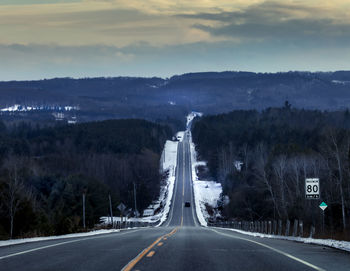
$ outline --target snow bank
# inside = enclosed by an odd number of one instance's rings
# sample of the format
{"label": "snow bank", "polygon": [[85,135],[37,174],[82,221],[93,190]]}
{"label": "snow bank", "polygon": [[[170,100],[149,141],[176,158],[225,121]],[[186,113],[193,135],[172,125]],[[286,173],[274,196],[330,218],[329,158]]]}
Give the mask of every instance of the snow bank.
{"label": "snow bank", "polygon": [[111,229],[107,230],[98,230],[89,232],[81,233],[70,234],[57,236],[41,237],[29,238],[19,239],[15,239],[3,241],[0,241],[0,247],[12,245],[27,243],[33,242],[44,241],[73,238],[80,237],[85,237],[97,235],[115,233],[115,232],[119,232],[121,230],[114,229]]}
{"label": "snow bank", "polygon": [[242,230],[223,228],[227,230],[233,231],[238,233],[256,237],[265,238],[277,239],[293,241],[311,244],[321,245],[335,248],[343,250],[348,251],[350,252],[350,242],[348,241],[342,241],[330,239],[322,239],[308,238],[296,237],[288,236],[272,235],[253,232],[242,231]]}
{"label": "snow bank", "polygon": [[217,183],[213,181],[195,181],[194,184],[195,188],[197,191],[197,196],[200,200],[200,202],[209,204],[210,206],[217,207],[217,202],[222,192],[222,187],[220,183]]}
{"label": "snow bank", "polygon": [[[195,204],[197,217],[201,225],[207,227],[207,220],[210,216],[207,211],[205,205],[207,204],[213,207],[213,208],[217,207],[217,202],[220,198],[222,191],[221,184],[211,181],[199,180],[198,175],[197,177],[196,167],[201,166],[206,166],[206,162],[202,161],[197,161],[197,155],[190,131],[189,130],[190,138],[190,150],[191,154],[192,174],[193,187]],[[187,116],[187,126],[189,126],[194,117],[198,116],[202,116],[202,113],[193,112]]]}
{"label": "snow bank", "polygon": [[182,142],[184,137],[185,132],[183,131],[179,131],[178,133],[177,131],[176,137],[178,141]]}
{"label": "snow bank", "polygon": [[[158,214],[156,215],[144,217],[139,217],[137,218],[133,217],[127,218],[129,217],[123,217],[123,222],[141,222],[152,223],[156,222],[160,220],[160,215]],[[111,221],[110,216],[102,216],[104,217],[100,217],[100,221],[101,225],[106,225],[111,224]],[[121,221],[121,217],[117,216],[119,217],[114,216],[113,219],[113,223],[119,222]]]}
{"label": "snow bank", "polygon": [[166,182],[166,186],[162,187],[160,197],[164,204],[164,209],[160,213],[160,223],[156,226],[159,226],[166,221],[170,210],[171,202],[174,190],[175,179],[175,175],[177,162],[177,152],[178,142],[174,142],[168,140],[165,145],[164,150],[162,155],[163,163],[163,171],[169,170],[169,174]]}
{"label": "snow bank", "polygon": [[[158,221],[160,223],[156,226],[159,226],[166,221],[169,212],[174,189],[175,179],[175,175],[177,159],[177,152],[178,142],[168,140],[165,144],[161,158],[161,169],[163,172],[170,171],[167,179],[165,185],[161,187],[160,195],[158,200],[147,208],[150,209],[157,210],[160,206],[164,206],[162,210],[156,214],[151,216],[135,218],[123,218],[123,221],[132,222],[143,222],[154,223]],[[109,216],[105,216],[100,218],[101,224],[111,224],[111,220]],[[113,217],[113,222],[120,222],[121,218],[119,217]]]}
{"label": "snow bank", "polygon": [[171,141],[167,140],[162,155],[162,170],[165,171],[168,169],[171,170],[175,169],[177,160],[177,152],[178,142]]}

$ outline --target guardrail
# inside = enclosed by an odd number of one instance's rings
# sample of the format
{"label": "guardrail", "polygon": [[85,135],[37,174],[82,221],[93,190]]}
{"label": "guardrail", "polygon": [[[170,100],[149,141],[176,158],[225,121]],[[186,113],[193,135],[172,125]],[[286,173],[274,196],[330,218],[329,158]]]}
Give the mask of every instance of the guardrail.
{"label": "guardrail", "polygon": [[109,224],[111,223],[107,224],[113,228],[118,229],[134,228],[147,227],[155,226],[159,224],[159,221],[153,222],[144,222],[126,221],[122,222],[118,221],[114,222],[113,221],[113,225]]}
{"label": "guardrail", "polygon": [[292,227],[289,219],[284,222],[281,220],[257,221],[230,221],[212,222],[208,222],[208,226],[228,228],[231,228],[246,231],[274,235],[300,237],[308,237],[312,238],[315,234],[315,226],[311,225],[308,232],[305,232],[304,227],[303,221],[295,219]]}

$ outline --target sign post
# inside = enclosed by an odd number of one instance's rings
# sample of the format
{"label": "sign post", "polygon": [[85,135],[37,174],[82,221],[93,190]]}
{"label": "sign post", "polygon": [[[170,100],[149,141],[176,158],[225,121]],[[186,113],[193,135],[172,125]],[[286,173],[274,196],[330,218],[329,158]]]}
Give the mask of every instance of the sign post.
{"label": "sign post", "polygon": [[306,199],[319,199],[320,197],[320,192],[319,194],[320,189],[319,184],[319,179],[317,178],[309,178],[305,179],[305,195]]}
{"label": "sign post", "polygon": [[319,206],[322,210],[322,230],[324,235],[325,231],[325,217],[324,212],[327,207],[328,207],[326,203],[324,202],[322,202]]}
{"label": "sign post", "polygon": [[116,207],[119,209],[121,213],[121,215],[120,228],[122,228],[123,217],[123,213],[126,208],[126,206],[122,203],[121,203]]}

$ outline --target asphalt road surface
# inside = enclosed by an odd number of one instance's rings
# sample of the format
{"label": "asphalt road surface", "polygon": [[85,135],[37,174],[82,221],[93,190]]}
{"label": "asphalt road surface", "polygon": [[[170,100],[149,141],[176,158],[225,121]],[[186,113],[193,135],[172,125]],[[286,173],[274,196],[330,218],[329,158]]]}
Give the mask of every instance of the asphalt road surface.
{"label": "asphalt road surface", "polygon": [[[282,240],[256,238],[243,235],[225,229],[207,228],[201,227],[196,219],[191,181],[191,169],[189,143],[186,133],[183,142],[179,142],[175,187],[172,204],[168,219],[163,226],[156,228],[148,228],[127,230],[111,234],[31,243],[0,248],[0,270],[8,271],[15,270],[37,271],[44,270],[80,270],[84,271],[97,270],[109,271],[118,270],[211,270],[260,270],[332,270],[341,271],[350,270],[350,254],[342,251],[325,247]],[[183,207],[186,201],[191,203],[191,207]]]}

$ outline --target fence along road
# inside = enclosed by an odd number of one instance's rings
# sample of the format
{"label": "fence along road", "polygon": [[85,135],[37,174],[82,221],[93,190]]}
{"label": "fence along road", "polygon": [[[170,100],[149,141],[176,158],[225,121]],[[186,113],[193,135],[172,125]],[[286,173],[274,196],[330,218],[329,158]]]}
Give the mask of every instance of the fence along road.
{"label": "fence along road", "polygon": [[[63,270],[67,271],[72,270],[171,270],[255,270],[259,271],[266,270],[350,270],[350,254],[330,248],[281,240],[248,237],[225,229],[210,227],[201,227],[196,218],[192,189],[190,153],[188,137],[186,135],[183,141],[178,144],[178,164],[173,202],[168,219],[161,228],[152,227],[122,231],[118,233],[84,238],[75,238],[67,240],[56,240],[25,244],[0,248],[0,270],[8,271],[15,270]],[[191,202],[191,207],[183,207],[186,201]]]}

